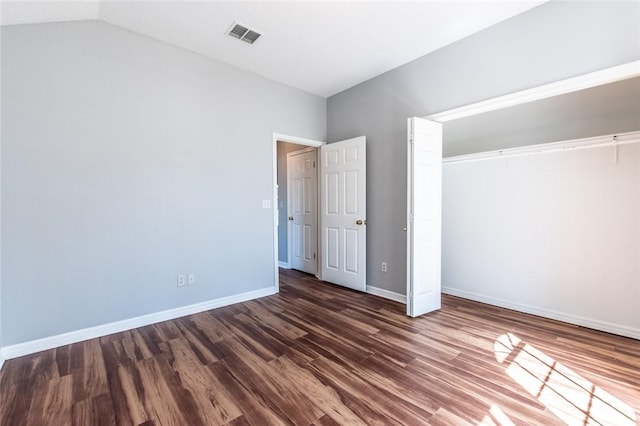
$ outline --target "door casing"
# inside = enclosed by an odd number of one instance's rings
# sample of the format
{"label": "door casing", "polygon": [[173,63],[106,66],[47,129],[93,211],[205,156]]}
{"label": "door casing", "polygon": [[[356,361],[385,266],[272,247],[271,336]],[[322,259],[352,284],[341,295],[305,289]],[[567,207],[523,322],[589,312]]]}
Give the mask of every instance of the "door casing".
{"label": "door casing", "polygon": [[[277,142],[285,142],[317,148],[326,144],[326,142],[294,136],[278,133],[273,133],[272,138],[272,185],[273,191],[272,195],[273,213],[273,231],[274,253],[274,289],[276,293],[279,292],[279,278],[278,241],[278,210],[277,201],[278,197],[277,188]],[[317,251],[317,265],[321,260],[321,254],[319,248]],[[318,272],[316,275],[317,278],[322,279],[319,269],[317,268]],[[317,166],[315,170],[320,170]]]}

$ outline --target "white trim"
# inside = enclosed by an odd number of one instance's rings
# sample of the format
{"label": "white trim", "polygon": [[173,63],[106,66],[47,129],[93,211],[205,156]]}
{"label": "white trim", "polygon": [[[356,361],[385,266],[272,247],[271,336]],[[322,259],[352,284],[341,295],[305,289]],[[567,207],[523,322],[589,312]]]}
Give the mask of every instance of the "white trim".
{"label": "white trim", "polygon": [[291,269],[290,264],[287,262],[279,261],[278,264],[279,268],[287,269]]}
{"label": "white trim", "polygon": [[366,287],[366,293],[394,301],[404,304],[406,304],[406,296],[402,294],[394,292],[388,290],[368,285]]}
{"label": "white trim", "polygon": [[181,307],[158,312],[88,328],[4,347],[2,351],[2,357],[9,359],[82,341],[128,330],[189,315],[229,305],[275,294],[274,287],[269,287],[260,289]]}
{"label": "white trim", "polygon": [[[272,136],[273,151],[272,152],[272,183],[273,191],[272,195],[273,217],[273,234],[274,256],[274,283],[275,293],[279,293],[279,278],[278,239],[278,210],[279,206],[277,204],[278,198],[277,175],[277,145],[278,141],[285,142],[314,147],[318,147],[327,143],[326,142],[303,138],[274,132]],[[318,247],[318,252],[320,252],[320,247]]]}
{"label": "white trim", "polygon": [[4,348],[0,347],[0,370],[1,370],[5,360],[4,357]]}
{"label": "white trim", "polygon": [[427,116],[423,118],[442,123],[487,112],[547,98],[631,78],[640,76],[640,60],[601,70],[540,86],[460,107]]}
{"label": "white trim", "polygon": [[615,146],[640,142],[640,132],[631,132],[615,135],[609,135],[565,141],[537,144],[520,147],[455,156],[443,158],[443,164],[456,163],[462,163],[492,159],[537,154],[543,154],[576,149],[595,148],[609,146]]}
{"label": "white trim", "polygon": [[500,307],[518,311],[568,323],[615,334],[632,338],[640,339],[640,329],[599,320],[579,316],[520,303],[456,289],[449,287],[442,287],[442,293],[467,299]]}
{"label": "white trim", "polygon": [[322,145],[326,144],[326,142],[294,136],[287,135],[278,133],[273,133],[274,141],[278,141],[314,147],[319,147]]}
{"label": "white trim", "polygon": [[279,265],[278,230],[279,225],[278,220],[279,216],[278,209],[279,211],[277,176],[277,145],[278,137],[275,132],[272,136],[273,151],[272,149],[272,183],[273,191],[272,195],[273,217],[273,235],[274,257],[274,289],[277,294],[279,291],[279,270],[278,265]]}

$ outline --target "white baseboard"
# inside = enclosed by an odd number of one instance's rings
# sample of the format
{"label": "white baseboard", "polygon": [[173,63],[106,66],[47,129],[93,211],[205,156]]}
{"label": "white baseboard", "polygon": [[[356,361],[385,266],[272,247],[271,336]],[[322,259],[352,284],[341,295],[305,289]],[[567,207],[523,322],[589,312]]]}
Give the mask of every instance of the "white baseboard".
{"label": "white baseboard", "polygon": [[402,304],[406,304],[406,296],[402,294],[394,292],[384,289],[368,285],[366,287],[366,292],[373,295],[391,300],[402,303]]}
{"label": "white baseboard", "polygon": [[229,305],[275,294],[275,287],[268,287],[260,289],[190,305],[154,313],[70,332],[22,343],[4,347],[0,359],[10,359],[86,340],[132,329],[193,314]]}
{"label": "white baseboard", "polygon": [[287,269],[291,269],[290,266],[291,265],[287,262],[279,261],[278,264],[280,268]]}
{"label": "white baseboard", "polygon": [[442,293],[497,306],[539,316],[593,329],[636,339],[640,339],[640,329],[618,324],[607,322],[565,313],[548,309],[506,300],[448,287],[442,287]]}
{"label": "white baseboard", "polygon": [[4,350],[1,346],[0,348],[0,370],[1,370],[4,363],[4,354],[3,350]]}

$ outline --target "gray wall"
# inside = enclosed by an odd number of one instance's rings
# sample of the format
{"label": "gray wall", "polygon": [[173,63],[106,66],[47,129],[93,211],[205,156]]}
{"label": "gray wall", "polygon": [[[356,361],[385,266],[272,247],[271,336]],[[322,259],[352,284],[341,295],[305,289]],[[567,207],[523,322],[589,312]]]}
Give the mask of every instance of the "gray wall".
{"label": "gray wall", "polygon": [[444,124],[444,136],[445,156],[451,156],[543,143],[560,141],[640,130],[640,77],[638,77],[553,97],[512,107],[489,112],[451,121]]}
{"label": "gray wall", "polygon": [[[274,286],[273,210],[262,208],[262,199],[272,199],[272,132],[324,140],[326,131],[326,100],[116,27],[96,21],[2,27],[2,333],[4,346],[258,289]],[[177,288],[176,274],[195,272],[196,285]]]}
{"label": "gray wall", "polygon": [[[406,220],[406,119],[411,116],[423,116],[479,101],[640,59],[640,2],[550,2],[343,92],[328,99],[328,141],[335,141],[363,134],[367,136],[368,168],[368,215],[367,270],[368,284],[404,294],[406,283],[406,236],[403,230]],[[380,272],[380,261],[388,261],[388,273]]]}
{"label": "gray wall", "polygon": [[279,238],[278,255],[279,261],[288,263],[288,225],[287,214],[288,210],[287,197],[287,153],[307,148],[306,146],[284,142],[278,142],[277,147],[277,160],[278,204],[279,213],[278,240]]}

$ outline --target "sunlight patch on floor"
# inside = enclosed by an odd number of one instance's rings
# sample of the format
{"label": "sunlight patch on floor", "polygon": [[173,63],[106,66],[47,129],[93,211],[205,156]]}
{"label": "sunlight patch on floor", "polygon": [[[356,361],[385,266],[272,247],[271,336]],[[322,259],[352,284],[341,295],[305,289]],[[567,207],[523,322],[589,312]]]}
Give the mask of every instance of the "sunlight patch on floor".
{"label": "sunlight patch on floor", "polygon": [[593,424],[623,426],[636,426],[636,416],[633,408],[535,348],[511,333],[507,333],[498,337],[494,344],[494,353],[497,361],[506,364],[506,371],[508,375],[564,422],[569,425],[588,425]]}
{"label": "sunlight patch on floor", "polygon": [[478,426],[515,426],[514,424],[502,410],[496,405],[492,405],[490,408],[489,413],[486,415]]}

